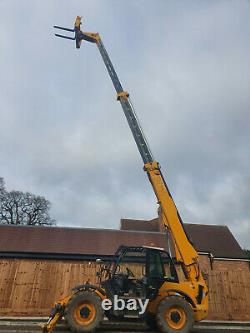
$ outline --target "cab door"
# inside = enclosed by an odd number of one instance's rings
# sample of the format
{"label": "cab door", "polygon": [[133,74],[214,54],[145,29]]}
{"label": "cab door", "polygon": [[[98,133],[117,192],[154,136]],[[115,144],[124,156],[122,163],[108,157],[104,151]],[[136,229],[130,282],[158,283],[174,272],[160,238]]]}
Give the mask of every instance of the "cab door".
{"label": "cab door", "polygon": [[172,282],[177,282],[178,279],[174,265],[170,257],[167,252],[156,250],[158,249],[147,249],[147,263],[146,267],[147,283],[147,297],[151,299],[157,296],[158,291],[162,285],[165,281]]}

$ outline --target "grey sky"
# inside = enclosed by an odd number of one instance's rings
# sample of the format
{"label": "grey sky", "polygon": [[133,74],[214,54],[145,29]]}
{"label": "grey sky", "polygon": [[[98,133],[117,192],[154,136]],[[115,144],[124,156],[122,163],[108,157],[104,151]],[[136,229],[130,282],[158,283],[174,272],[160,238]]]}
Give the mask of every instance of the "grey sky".
{"label": "grey sky", "polygon": [[95,45],[84,43],[80,50],[76,50],[73,42],[57,39],[53,35],[53,24],[72,27],[77,14],[83,16],[82,30],[100,33],[123,85],[128,90],[155,158],[161,163],[163,172],[184,221],[193,223],[224,224],[228,225],[243,247],[250,248],[250,188],[249,153],[250,131],[250,1],[244,1],[92,1],[35,1],[1,0],[0,5],[0,92],[0,176],[4,177],[8,189],[18,189],[43,195],[52,202],[52,214],[60,225],[93,227],[118,228],[120,217],[139,218],[152,218],[156,216],[156,201],[145,174],[142,169],[142,164],[120,106],[116,101],[113,87]]}

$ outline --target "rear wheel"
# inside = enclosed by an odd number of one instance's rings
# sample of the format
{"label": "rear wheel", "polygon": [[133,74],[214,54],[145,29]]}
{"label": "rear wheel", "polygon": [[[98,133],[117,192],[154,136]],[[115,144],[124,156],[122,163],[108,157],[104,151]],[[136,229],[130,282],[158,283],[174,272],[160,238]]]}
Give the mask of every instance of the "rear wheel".
{"label": "rear wheel", "polygon": [[74,295],[67,304],[65,308],[64,314],[65,320],[67,324],[71,331],[78,333],[92,332],[98,327],[100,323],[103,318],[103,310],[101,304],[101,299],[93,292],[86,291],[82,291]]}
{"label": "rear wheel", "polygon": [[164,299],[160,302],[156,316],[156,321],[159,328],[161,332],[166,333],[188,333],[194,324],[193,311],[191,307],[188,302],[183,299],[179,297],[170,297]]}

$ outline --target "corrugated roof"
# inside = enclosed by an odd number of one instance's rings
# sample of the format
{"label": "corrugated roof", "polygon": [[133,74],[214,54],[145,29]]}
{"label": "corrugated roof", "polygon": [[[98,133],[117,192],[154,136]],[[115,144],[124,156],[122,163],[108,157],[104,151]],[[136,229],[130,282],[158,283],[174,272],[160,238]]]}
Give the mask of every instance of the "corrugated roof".
{"label": "corrugated roof", "polygon": [[[39,253],[83,254],[92,255],[113,255],[116,249],[121,245],[141,246],[144,245],[162,247],[166,247],[166,234],[154,231],[157,219],[153,219],[150,227],[148,227],[148,221],[135,221],[134,225],[131,220],[123,220],[121,224],[122,229],[129,225],[138,230],[90,229],[86,228],[50,227],[0,225],[0,252]],[[185,228],[197,250],[201,252],[210,252],[217,257],[240,258],[246,258],[245,254],[231,233],[229,229],[225,226],[185,224]],[[129,221],[127,224],[123,221]]]}

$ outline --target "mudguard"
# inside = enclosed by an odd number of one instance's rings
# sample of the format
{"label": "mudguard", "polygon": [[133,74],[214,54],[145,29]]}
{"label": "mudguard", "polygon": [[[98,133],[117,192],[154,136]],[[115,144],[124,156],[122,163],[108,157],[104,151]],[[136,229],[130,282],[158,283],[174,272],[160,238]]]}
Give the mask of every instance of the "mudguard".
{"label": "mudguard", "polygon": [[97,285],[87,284],[81,284],[83,285],[78,285],[71,289],[73,291],[88,290],[98,290],[101,294],[105,295],[105,291],[99,287],[95,286]]}

